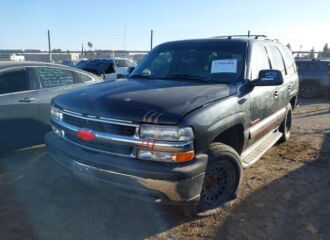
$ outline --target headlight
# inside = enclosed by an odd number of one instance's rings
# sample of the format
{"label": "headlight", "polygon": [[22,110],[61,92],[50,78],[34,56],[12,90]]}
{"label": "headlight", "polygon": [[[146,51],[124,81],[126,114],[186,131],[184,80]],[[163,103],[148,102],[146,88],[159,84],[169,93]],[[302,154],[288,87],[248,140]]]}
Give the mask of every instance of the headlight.
{"label": "headlight", "polygon": [[52,105],[51,108],[51,119],[55,121],[59,121],[62,120],[63,116],[62,112],[58,109]]}
{"label": "headlight", "polygon": [[156,140],[173,141],[184,141],[193,140],[194,137],[192,128],[190,127],[184,127],[182,128],[174,126],[170,126],[150,125],[141,125],[140,130],[140,137],[144,139]]}

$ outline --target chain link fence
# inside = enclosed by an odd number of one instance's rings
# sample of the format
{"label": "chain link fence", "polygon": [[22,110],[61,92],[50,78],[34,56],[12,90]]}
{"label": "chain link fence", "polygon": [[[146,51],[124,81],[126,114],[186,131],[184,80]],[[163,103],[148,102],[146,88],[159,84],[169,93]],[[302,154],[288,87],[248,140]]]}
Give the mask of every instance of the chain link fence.
{"label": "chain link fence", "polygon": [[305,99],[309,100],[314,99],[330,99],[330,59],[324,58],[312,58],[314,59],[296,57],[296,62],[300,85],[299,90],[299,96],[301,99]]}

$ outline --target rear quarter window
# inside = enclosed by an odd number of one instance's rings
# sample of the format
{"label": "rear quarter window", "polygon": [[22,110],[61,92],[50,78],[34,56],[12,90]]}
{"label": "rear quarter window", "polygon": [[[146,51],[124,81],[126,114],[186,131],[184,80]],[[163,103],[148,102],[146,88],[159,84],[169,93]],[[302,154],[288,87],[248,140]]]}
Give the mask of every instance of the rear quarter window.
{"label": "rear quarter window", "polygon": [[279,49],[275,46],[271,46],[269,47],[271,54],[272,69],[275,69],[283,72],[283,73],[285,72],[285,68],[282,56]]}
{"label": "rear quarter window", "polygon": [[93,79],[89,76],[88,75],[77,72],[75,72],[75,73],[77,77],[77,81],[81,83],[82,81],[82,83],[92,81]]}
{"label": "rear quarter window", "polygon": [[282,50],[284,62],[286,66],[287,74],[290,75],[295,74],[296,72],[295,62],[291,52],[287,47],[283,46],[282,45]]}

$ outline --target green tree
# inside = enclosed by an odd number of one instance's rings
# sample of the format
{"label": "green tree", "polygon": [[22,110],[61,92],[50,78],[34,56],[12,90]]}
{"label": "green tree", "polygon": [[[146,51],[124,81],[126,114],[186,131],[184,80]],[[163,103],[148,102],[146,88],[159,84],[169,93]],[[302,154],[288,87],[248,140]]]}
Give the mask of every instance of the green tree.
{"label": "green tree", "polygon": [[93,44],[90,42],[87,43],[87,44],[90,50],[91,50],[92,47],[93,49]]}
{"label": "green tree", "polygon": [[319,56],[321,58],[330,58],[330,50],[328,46],[328,44],[327,42],[324,46],[322,51]]}

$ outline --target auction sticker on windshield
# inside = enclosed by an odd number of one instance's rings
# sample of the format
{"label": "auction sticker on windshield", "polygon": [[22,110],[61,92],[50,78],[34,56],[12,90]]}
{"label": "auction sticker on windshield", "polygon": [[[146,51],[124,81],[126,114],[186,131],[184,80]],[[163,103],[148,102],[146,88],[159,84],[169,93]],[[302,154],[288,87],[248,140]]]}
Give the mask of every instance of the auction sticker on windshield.
{"label": "auction sticker on windshield", "polygon": [[236,73],[237,71],[237,59],[223,59],[219,60],[216,60],[212,61],[211,72],[212,73]]}

